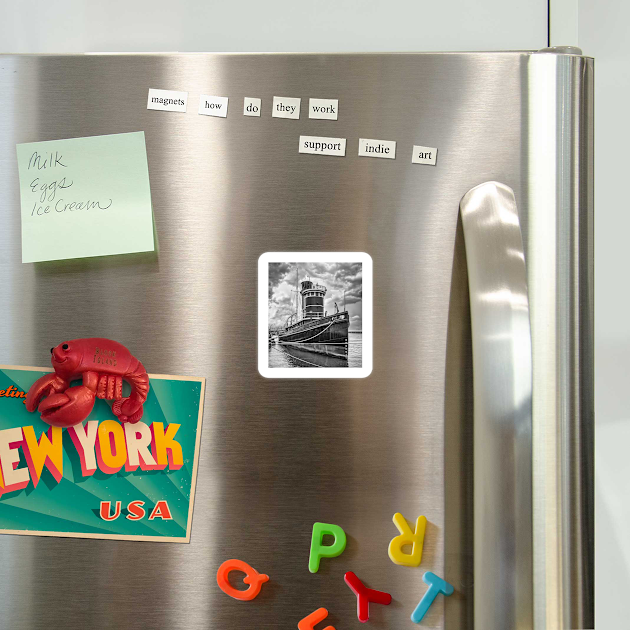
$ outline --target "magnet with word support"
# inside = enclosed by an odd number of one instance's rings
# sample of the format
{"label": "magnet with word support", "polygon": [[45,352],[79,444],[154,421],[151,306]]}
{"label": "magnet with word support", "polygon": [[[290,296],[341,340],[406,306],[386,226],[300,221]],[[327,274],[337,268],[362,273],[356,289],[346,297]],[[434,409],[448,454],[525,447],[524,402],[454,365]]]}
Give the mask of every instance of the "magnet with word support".
{"label": "magnet with word support", "polygon": [[[392,540],[389,545],[388,552],[390,558],[395,564],[416,567],[421,563],[424,537],[426,528],[427,519],[423,516],[419,516],[416,522],[415,532],[414,534],[402,514],[396,513],[393,517],[393,522],[401,533]],[[406,545],[412,545],[412,550],[410,554],[404,553],[402,549]]]}
{"label": "magnet with word support", "polygon": [[369,603],[371,602],[385,605],[389,605],[392,600],[391,595],[385,592],[367,588],[353,572],[346,572],[344,576],[344,580],[357,597],[357,614],[359,621],[366,623],[369,619]]}
{"label": "magnet with word support", "polygon": [[[257,597],[261,590],[263,583],[269,581],[269,576],[263,574],[259,574],[256,570],[246,563],[240,560],[235,559],[231,559],[224,562],[219,568],[217,574],[217,583],[221,590],[232,598],[244,601],[250,601]],[[246,574],[243,583],[250,585],[249,589],[243,590],[239,590],[233,587],[229,582],[228,576],[231,571],[240,571]]]}
{"label": "magnet with word support", "polygon": [[[314,574],[319,570],[320,560],[324,557],[329,558],[336,557],[342,554],[346,546],[346,536],[344,530],[340,527],[334,524],[314,523],[313,527],[309,561],[309,571]],[[322,545],[324,535],[330,535],[334,537],[334,541],[332,545]]]}
{"label": "magnet with word support", "polygon": [[425,572],[422,579],[425,583],[429,585],[428,589],[412,614],[410,619],[415,623],[420,623],[438,594],[442,593],[446,596],[450,596],[454,591],[454,587],[443,579],[430,572]]}
{"label": "magnet with word support", "polygon": [[[314,630],[314,626],[328,617],[328,610],[322,607],[312,613],[303,619],[298,623],[298,630]],[[334,626],[328,626],[322,630],[335,630]]]}

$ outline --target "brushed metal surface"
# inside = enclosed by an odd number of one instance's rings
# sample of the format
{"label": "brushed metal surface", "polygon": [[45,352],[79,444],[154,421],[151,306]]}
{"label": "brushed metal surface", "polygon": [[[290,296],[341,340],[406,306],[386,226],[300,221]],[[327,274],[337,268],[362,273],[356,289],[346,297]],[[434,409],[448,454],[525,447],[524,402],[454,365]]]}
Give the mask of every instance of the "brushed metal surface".
{"label": "brushed metal surface", "polygon": [[533,623],[532,544],[532,352],[526,266],[518,212],[513,190],[498,182],[485,182],[465,194],[460,205],[467,257],[471,309],[474,391],[474,627],[489,630],[502,630],[506,628],[531,628]]}
{"label": "brushed metal surface", "polygon": [[[206,376],[207,390],[191,544],[181,545],[0,536],[0,628],[200,628],[225,629],[290,627],[318,606],[326,605],[336,628],[358,626],[355,598],[343,583],[343,572],[351,569],[371,586],[394,594],[390,607],[373,607],[370,623],[376,628],[403,628],[424,591],[423,569],[445,576],[457,589],[447,604],[439,597],[424,621],[425,628],[472,628],[472,410],[469,314],[458,207],[464,193],[483,181],[500,180],[515,190],[527,252],[541,236],[530,234],[533,157],[528,137],[530,55],[525,53],[356,55],[178,55],[0,56],[0,92],[6,95],[0,117],[0,284],[3,296],[0,323],[0,363],[45,365],[47,349],[59,339],[84,336],[112,336],[129,347],[151,372]],[[157,237],[158,253],[21,265],[19,195],[14,145],[20,142],[145,130]],[[366,251],[374,259],[374,371],[364,380],[267,380],[256,369],[256,261],[261,252],[282,251]],[[396,533],[390,517],[398,510],[411,519],[422,513],[429,519],[421,569],[393,566],[387,556],[387,543]],[[215,572],[222,561],[235,555],[271,577],[260,597],[246,606],[227,597],[216,587]],[[338,523],[348,532],[347,552],[312,576],[307,569],[311,525],[315,520]],[[272,119],[269,110],[273,95],[308,97],[339,98],[339,121]],[[297,154],[298,135],[347,137],[345,159]],[[188,114],[146,111],[148,87],[189,91]],[[358,137],[398,140],[396,161],[358,158]],[[201,93],[229,96],[231,106],[226,120],[196,115],[196,104]],[[411,144],[439,147],[436,167],[411,165]],[[243,96],[263,98],[262,118],[241,116]],[[588,74],[591,62],[577,57],[575,62]]]}
{"label": "brushed metal surface", "polygon": [[528,123],[528,223],[530,234],[526,247],[533,346],[534,540],[535,628],[592,628],[594,624],[594,554],[593,425],[594,421],[593,372],[593,62],[580,57],[542,53],[529,58]]}

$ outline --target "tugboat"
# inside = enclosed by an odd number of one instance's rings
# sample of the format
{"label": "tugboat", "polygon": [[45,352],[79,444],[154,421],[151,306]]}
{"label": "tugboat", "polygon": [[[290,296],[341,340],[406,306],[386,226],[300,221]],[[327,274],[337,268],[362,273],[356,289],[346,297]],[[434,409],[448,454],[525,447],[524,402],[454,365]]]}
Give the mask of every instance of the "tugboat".
{"label": "tugboat", "polygon": [[279,342],[297,344],[348,344],[349,319],[348,312],[344,310],[340,312],[336,304],[337,312],[328,316],[324,311],[324,300],[327,290],[325,286],[313,282],[309,279],[301,282],[298,290],[298,276],[296,273],[296,308],[299,294],[301,298],[301,320],[298,316],[298,308],[287,320],[284,330],[279,332]]}

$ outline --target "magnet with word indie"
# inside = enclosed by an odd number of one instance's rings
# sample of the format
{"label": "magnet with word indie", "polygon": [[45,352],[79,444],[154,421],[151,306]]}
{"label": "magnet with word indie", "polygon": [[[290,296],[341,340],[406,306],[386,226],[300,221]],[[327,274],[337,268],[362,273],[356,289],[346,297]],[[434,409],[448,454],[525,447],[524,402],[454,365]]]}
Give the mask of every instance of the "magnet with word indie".
{"label": "magnet with word indie", "polygon": [[415,623],[420,623],[438,594],[442,593],[446,596],[450,596],[454,592],[454,588],[451,584],[440,578],[431,572],[425,572],[422,579],[425,583],[429,585],[428,589],[412,614],[410,619]]}
{"label": "magnet with word indie", "polygon": [[392,600],[391,595],[385,592],[367,588],[353,572],[346,572],[343,579],[357,597],[357,614],[359,621],[366,623],[369,619],[369,603],[371,602],[389,606]]}
{"label": "magnet with word indie", "polygon": [[[298,623],[298,630],[314,630],[314,626],[328,617],[328,610],[322,607],[312,613],[303,619]],[[327,626],[322,630],[335,630],[334,626]]]}
{"label": "magnet with word indie", "polygon": [[[426,528],[427,519],[423,516],[419,516],[416,522],[415,534],[411,529],[402,514],[396,513],[393,517],[393,522],[401,533],[392,540],[389,545],[388,552],[390,558],[395,564],[416,567],[421,563],[424,537]],[[410,554],[404,553],[402,549],[406,545],[412,545],[412,550]]]}
{"label": "magnet with word indie", "polygon": [[[346,546],[346,536],[344,530],[336,525],[315,522],[313,526],[312,536],[309,560],[309,571],[314,574],[319,570],[320,560],[325,557],[328,558],[336,557],[342,554]],[[325,535],[330,535],[334,537],[334,541],[332,545],[323,545],[323,539]]]}
{"label": "magnet with word indie", "polygon": [[[263,583],[269,581],[269,576],[264,574],[260,574],[252,567],[243,561],[235,559],[231,559],[224,562],[219,568],[217,574],[217,583],[221,590],[232,598],[244,601],[250,601],[257,597],[261,590]],[[231,571],[240,571],[246,574],[243,582],[251,587],[245,590],[240,590],[233,587],[229,582],[228,576]]]}
{"label": "magnet with word indie", "polygon": [[[143,406],[149,391],[149,378],[141,362],[131,354],[125,346],[112,340],[101,338],[83,338],[64,342],[51,349],[51,361],[54,371],[39,378],[30,388],[25,401],[27,410],[32,413],[37,407],[43,421],[53,426],[68,427],[84,422],[92,410],[96,397],[114,401],[112,410],[121,422],[136,423],[143,416]],[[123,378],[131,385],[131,395],[123,399],[122,390]],[[82,385],[70,387],[70,381],[82,377]]]}

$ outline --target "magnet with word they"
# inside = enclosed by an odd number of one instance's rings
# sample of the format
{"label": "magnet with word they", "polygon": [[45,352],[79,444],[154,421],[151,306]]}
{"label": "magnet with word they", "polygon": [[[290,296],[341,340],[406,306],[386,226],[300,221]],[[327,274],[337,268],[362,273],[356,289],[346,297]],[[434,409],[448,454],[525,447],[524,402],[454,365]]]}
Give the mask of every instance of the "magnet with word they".
{"label": "magnet with word they", "polygon": [[[231,559],[224,562],[219,568],[217,574],[217,582],[222,591],[231,597],[243,601],[250,601],[257,597],[261,590],[263,583],[269,581],[269,576],[264,574],[259,574],[256,570],[246,563],[240,560],[235,559]],[[245,590],[240,590],[233,587],[229,582],[228,574],[232,571],[241,571],[247,575],[242,579],[244,583],[249,585],[249,588]]]}
{"label": "magnet with word they", "polygon": [[[393,517],[393,522],[401,533],[390,541],[388,551],[389,557],[395,564],[416,567],[421,563],[424,538],[427,520],[425,516],[419,516],[416,521],[415,534],[411,529],[402,514],[396,513]],[[402,552],[405,545],[411,545],[412,549],[410,554]]]}
{"label": "magnet with word they", "polygon": [[[314,523],[312,532],[312,536],[309,560],[309,571],[314,574],[319,570],[320,560],[325,557],[328,558],[336,557],[342,554],[346,546],[346,536],[344,530],[337,525],[322,523]],[[330,545],[323,545],[323,539],[325,535],[330,535],[334,537],[334,542]]]}

